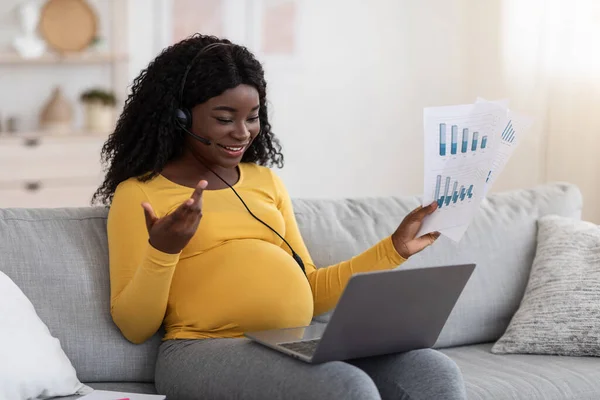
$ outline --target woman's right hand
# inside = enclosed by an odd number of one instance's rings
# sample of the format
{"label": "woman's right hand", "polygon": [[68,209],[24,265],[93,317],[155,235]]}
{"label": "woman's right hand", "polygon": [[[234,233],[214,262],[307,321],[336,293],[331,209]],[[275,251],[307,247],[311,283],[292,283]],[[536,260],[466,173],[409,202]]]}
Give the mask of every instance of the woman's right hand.
{"label": "woman's right hand", "polygon": [[202,194],[207,185],[207,181],[201,180],[196,187],[191,197],[183,203],[174,211],[159,219],[154,212],[151,205],[147,202],[142,203],[149,235],[149,243],[156,249],[165,253],[177,254],[183,250],[195,233],[202,217]]}

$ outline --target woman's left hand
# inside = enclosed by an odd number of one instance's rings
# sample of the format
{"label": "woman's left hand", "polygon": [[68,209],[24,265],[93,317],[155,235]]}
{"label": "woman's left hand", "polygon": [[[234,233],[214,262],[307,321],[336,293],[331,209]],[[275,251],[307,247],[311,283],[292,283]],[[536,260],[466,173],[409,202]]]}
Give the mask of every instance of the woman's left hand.
{"label": "woman's left hand", "polygon": [[392,239],[394,246],[399,254],[406,259],[424,249],[434,243],[436,239],[440,236],[440,232],[433,232],[417,237],[416,236],[421,227],[423,221],[425,217],[431,214],[439,207],[436,201],[425,207],[419,206],[407,215],[403,220],[398,228],[392,235]]}

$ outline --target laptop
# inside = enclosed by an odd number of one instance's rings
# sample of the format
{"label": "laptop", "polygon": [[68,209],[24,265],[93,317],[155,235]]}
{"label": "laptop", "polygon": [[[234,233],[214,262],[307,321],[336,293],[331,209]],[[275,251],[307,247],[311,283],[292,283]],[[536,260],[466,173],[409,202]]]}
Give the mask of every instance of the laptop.
{"label": "laptop", "polygon": [[308,363],[319,363],[352,359],[402,352],[433,347],[474,269],[476,264],[463,264],[415,269],[398,269],[361,273],[351,277],[327,324],[317,323],[309,326],[244,333],[246,337],[258,343]]}

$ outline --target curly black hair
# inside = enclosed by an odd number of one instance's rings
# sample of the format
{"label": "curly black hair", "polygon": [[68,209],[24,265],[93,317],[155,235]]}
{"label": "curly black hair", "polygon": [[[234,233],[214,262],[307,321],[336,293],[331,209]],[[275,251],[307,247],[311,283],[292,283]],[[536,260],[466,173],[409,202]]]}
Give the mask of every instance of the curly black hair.
{"label": "curly black hair", "polygon": [[[266,99],[266,83],[262,66],[247,48],[213,36],[195,34],[163,50],[133,82],[132,91],[126,102],[115,129],[102,148],[101,159],[106,174],[103,183],[92,196],[92,204],[98,202],[110,206],[117,185],[133,176],[142,181],[151,179],[162,171],[168,162],[183,153],[184,133],[176,124],[174,116],[177,107],[190,108],[241,84],[253,86],[258,91],[260,102],[259,117],[262,131],[243,155],[242,162],[255,163],[262,165],[283,167],[283,156],[280,145],[273,133],[268,118]],[[228,45],[214,47],[195,59],[196,55],[212,43],[222,43]],[[180,105],[180,94],[183,77],[189,66],[189,71],[186,78]]]}

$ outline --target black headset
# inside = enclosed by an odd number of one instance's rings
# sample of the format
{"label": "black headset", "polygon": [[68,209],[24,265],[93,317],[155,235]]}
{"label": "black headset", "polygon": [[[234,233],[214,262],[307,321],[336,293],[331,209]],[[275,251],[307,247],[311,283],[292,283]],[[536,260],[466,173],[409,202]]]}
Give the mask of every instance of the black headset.
{"label": "black headset", "polygon": [[179,92],[178,103],[178,108],[175,109],[175,122],[180,128],[200,142],[206,145],[211,145],[211,141],[208,139],[195,134],[190,131],[192,127],[192,114],[190,110],[183,107],[183,99],[184,89],[188,74],[198,58],[212,49],[221,46],[229,46],[229,44],[217,42],[219,43],[213,43],[206,46],[194,57],[188,65],[183,75]]}
{"label": "black headset", "polygon": [[[187,76],[195,62],[199,57],[213,48],[220,46],[230,46],[226,43],[212,43],[203,48],[191,61],[186,68],[181,83],[179,94],[179,101],[178,106],[175,110],[174,117],[176,123],[178,127],[198,141],[208,146],[212,144],[210,140],[195,134],[191,132],[192,122],[192,115],[191,111],[183,106],[183,94]],[[306,276],[305,266],[300,256],[296,253],[292,247],[279,233],[266,223],[259,218],[252,212],[244,201],[234,188],[230,184],[214,171],[200,160],[198,160],[211,172],[227,185],[234,193],[242,203],[251,216],[264,225],[277,235],[289,248],[295,261],[296,261]]]}

